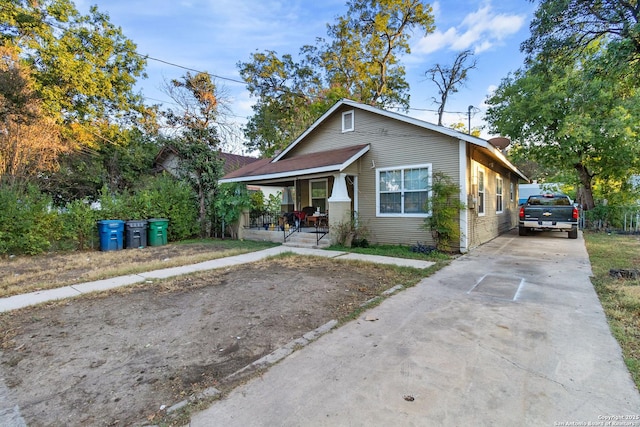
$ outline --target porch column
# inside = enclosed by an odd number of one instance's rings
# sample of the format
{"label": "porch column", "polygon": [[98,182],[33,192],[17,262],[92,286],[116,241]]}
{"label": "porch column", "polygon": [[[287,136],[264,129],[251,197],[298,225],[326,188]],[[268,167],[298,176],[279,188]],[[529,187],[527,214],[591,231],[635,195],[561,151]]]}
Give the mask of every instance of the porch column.
{"label": "porch column", "polygon": [[[347,174],[343,173],[335,174],[332,192],[328,200],[329,216],[329,224],[330,230],[339,224],[347,221],[351,221],[351,215],[350,211],[351,207],[351,199],[348,194],[346,182],[346,178]],[[335,244],[334,238],[332,235],[332,244]]]}

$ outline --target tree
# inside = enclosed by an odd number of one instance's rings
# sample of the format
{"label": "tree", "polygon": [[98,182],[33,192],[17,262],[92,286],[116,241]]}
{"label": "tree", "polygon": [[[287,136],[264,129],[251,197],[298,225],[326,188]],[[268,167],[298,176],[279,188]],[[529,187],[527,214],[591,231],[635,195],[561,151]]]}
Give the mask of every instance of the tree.
{"label": "tree", "polygon": [[576,59],[594,41],[608,40],[609,44],[607,52],[611,57],[630,64],[637,63],[640,58],[640,8],[637,1],[619,0],[542,0],[531,24],[531,37],[523,43],[522,48],[533,59],[542,52],[549,58],[565,58]]}
{"label": "tree", "polygon": [[129,119],[142,111],[142,98],[132,91],[137,77],[142,76],[146,60],[137,54],[135,44],[125,37],[120,29],[109,22],[109,16],[98,11],[97,7],[92,7],[88,16],[81,15],[70,0],[5,0],[0,15],[0,35],[3,45],[15,47],[24,63],[30,67],[34,82],[34,90],[42,101],[45,113],[62,123],[90,123],[97,118],[115,120]]}
{"label": "tree", "polygon": [[252,61],[238,64],[243,79],[247,82],[250,93],[258,99],[245,131],[251,149],[258,149],[264,156],[270,156],[291,142],[334,103],[342,97],[381,107],[408,107],[409,97],[404,68],[399,63],[399,56],[410,53],[409,32],[418,28],[426,34],[433,30],[433,20],[430,7],[419,0],[350,0],[348,14],[337,19],[337,23],[328,27],[328,40],[318,39],[316,46],[303,46],[300,51],[301,60],[297,61],[290,55],[279,56],[275,51],[257,52],[252,55]]}
{"label": "tree", "polygon": [[400,106],[408,109],[408,84],[404,78],[405,71],[398,61],[399,56],[410,53],[409,40],[409,32],[417,28],[425,35],[433,30],[433,19],[430,6],[418,0],[351,0],[347,2],[349,8],[345,16],[339,17],[336,24],[328,26],[328,34],[331,40],[320,49],[320,57],[330,85],[335,85],[345,88],[357,101],[382,107],[389,106]]}
{"label": "tree", "polygon": [[22,65],[18,59],[16,49],[0,45],[0,181],[7,181],[13,183],[18,179],[36,176],[43,172],[56,170],[58,166],[58,156],[62,153],[66,152],[70,149],[61,139],[60,128],[51,118],[44,115],[42,109],[42,104],[34,90],[34,82],[28,68]]}
{"label": "tree", "polygon": [[581,61],[567,65],[563,63],[552,65],[541,60],[505,79],[495,93],[488,101],[487,119],[493,131],[510,137],[525,149],[532,158],[543,166],[560,171],[573,170],[576,182],[580,184],[577,198],[586,210],[594,207],[593,190],[594,179],[619,181],[639,169],[640,146],[637,142],[640,129],[640,114],[637,108],[640,97],[640,92],[633,82],[619,74],[603,74],[600,61],[604,52],[596,46],[591,46],[590,51],[583,54]]}
{"label": "tree", "polygon": [[450,66],[438,64],[427,70],[425,74],[432,80],[437,87],[440,98],[438,101],[434,96],[434,101],[438,106],[438,125],[442,127],[442,120],[445,109],[446,103],[450,94],[457,92],[459,86],[464,84],[468,77],[469,70],[476,68],[477,61],[472,58],[473,54],[469,49],[458,53],[452,65]]}
{"label": "tree", "polygon": [[275,51],[268,51],[263,53],[257,52],[252,55],[252,61],[247,63],[239,63],[240,74],[247,83],[247,88],[252,95],[258,97],[257,103],[253,106],[254,114],[249,120],[245,130],[248,149],[260,151],[264,156],[272,156],[277,150],[282,148],[296,137],[315,119],[309,106],[314,102],[314,94],[318,94],[321,88],[320,77],[307,61],[296,63],[290,55],[284,55],[280,58]]}
{"label": "tree", "polygon": [[[80,14],[70,0],[5,0],[0,11],[0,44],[3,50],[1,71],[3,122],[1,162],[5,173],[21,179],[37,177],[38,184],[53,196],[56,203],[84,197],[94,197],[105,182],[115,182],[117,191],[126,180],[120,179],[138,164],[116,164],[129,153],[139,147],[127,147],[128,142],[140,140],[137,128],[147,130],[155,128],[154,111],[143,106],[142,97],[133,91],[136,78],[144,76],[145,59],[136,53],[136,46],[94,6],[86,16]],[[10,115],[5,114],[7,105],[13,105]]]}
{"label": "tree", "polygon": [[191,185],[198,198],[199,208],[199,219],[202,237],[207,237],[211,230],[208,218],[214,198],[218,180],[222,175],[223,165],[218,155],[220,106],[215,84],[208,73],[200,73],[194,74],[188,73],[180,80],[174,79],[165,88],[166,92],[178,106],[176,111],[170,109],[164,112],[168,125],[174,127],[175,133],[172,144],[178,153],[180,177]]}

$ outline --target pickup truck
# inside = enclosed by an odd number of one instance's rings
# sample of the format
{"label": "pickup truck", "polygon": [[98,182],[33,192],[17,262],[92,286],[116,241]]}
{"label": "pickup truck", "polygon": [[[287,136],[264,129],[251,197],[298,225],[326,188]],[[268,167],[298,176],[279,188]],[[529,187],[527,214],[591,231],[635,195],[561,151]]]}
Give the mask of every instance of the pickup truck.
{"label": "pickup truck", "polygon": [[526,236],[528,232],[536,229],[550,231],[568,231],[568,239],[576,239],[578,234],[578,222],[579,214],[578,210],[572,203],[569,197],[564,194],[551,194],[531,195],[521,207],[519,213],[519,236]]}

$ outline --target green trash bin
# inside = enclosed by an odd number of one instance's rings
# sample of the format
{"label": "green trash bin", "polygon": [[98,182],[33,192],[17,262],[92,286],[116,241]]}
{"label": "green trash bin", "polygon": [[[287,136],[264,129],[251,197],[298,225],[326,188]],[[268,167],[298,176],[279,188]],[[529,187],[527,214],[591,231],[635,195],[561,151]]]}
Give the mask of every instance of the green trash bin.
{"label": "green trash bin", "polygon": [[159,246],[167,244],[167,232],[169,220],[167,219],[156,218],[148,220],[149,231],[148,234],[148,242],[149,246]]}

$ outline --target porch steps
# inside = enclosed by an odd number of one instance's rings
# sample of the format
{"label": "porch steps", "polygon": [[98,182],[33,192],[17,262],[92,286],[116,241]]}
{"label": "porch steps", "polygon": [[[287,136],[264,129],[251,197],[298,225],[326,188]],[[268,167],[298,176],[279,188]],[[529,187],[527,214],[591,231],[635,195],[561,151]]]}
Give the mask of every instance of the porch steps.
{"label": "porch steps", "polygon": [[284,246],[306,248],[322,249],[330,246],[330,237],[327,233],[318,243],[316,233],[308,232],[297,232],[288,237],[286,242],[282,244]]}

